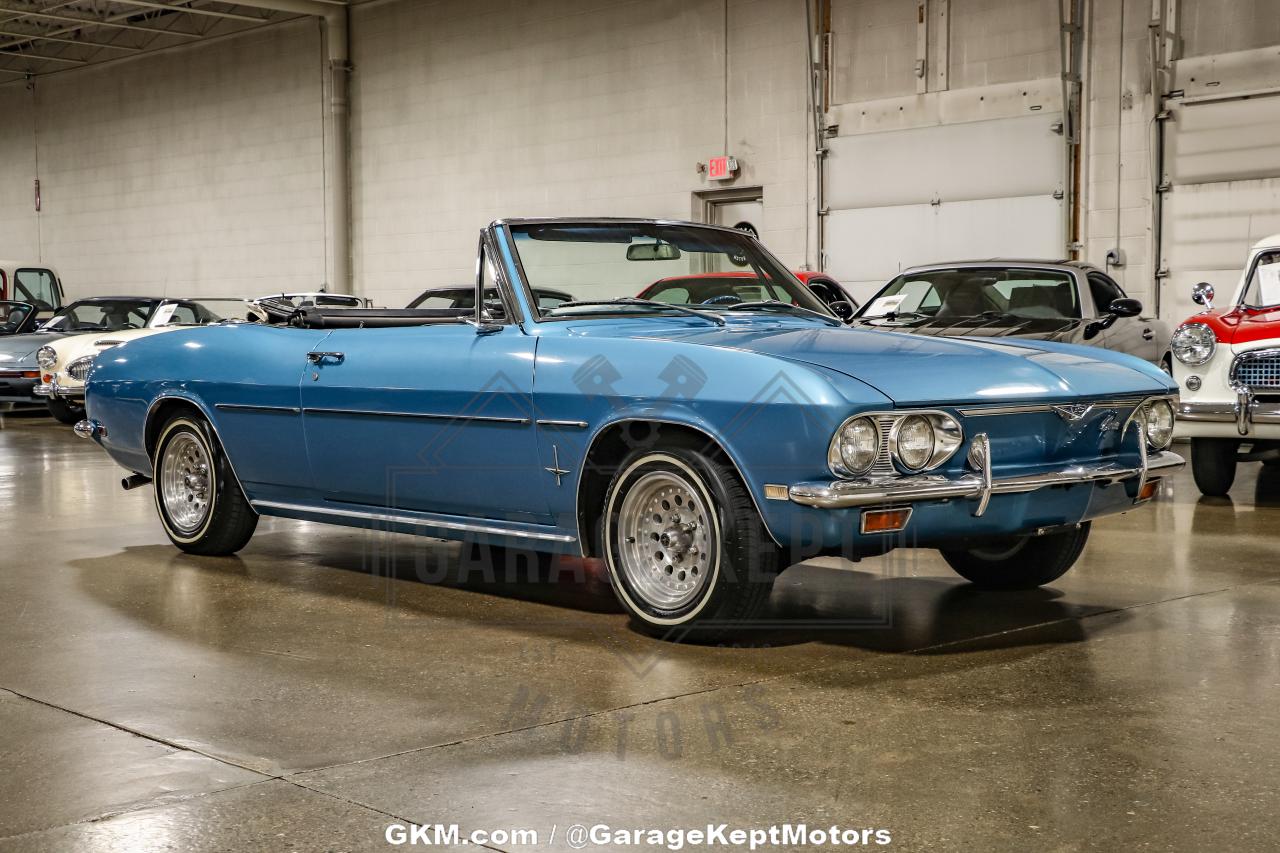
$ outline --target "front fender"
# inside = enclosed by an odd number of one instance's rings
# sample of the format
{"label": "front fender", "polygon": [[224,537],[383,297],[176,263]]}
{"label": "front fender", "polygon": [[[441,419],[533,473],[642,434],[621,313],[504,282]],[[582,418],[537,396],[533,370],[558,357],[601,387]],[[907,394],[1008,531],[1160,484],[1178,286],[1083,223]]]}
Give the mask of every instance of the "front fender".
{"label": "front fender", "polygon": [[[781,544],[789,544],[793,504],[766,498],[765,487],[830,476],[826,462],[829,441],[841,422],[856,411],[893,406],[889,399],[863,382],[826,368],[746,351],[648,339],[612,340],[566,337],[543,337],[538,348],[534,401],[540,432],[539,447],[544,466],[559,465],[574,470],[574,489],[553,488],[549,501],[553,516],[578,519],[577,501],[590,451],[604,432],[622,423],[679,425],[703,434],[718,444],[740,472],[772,536]],[[642,429],[624,440],[642,446],[648,434]]]}

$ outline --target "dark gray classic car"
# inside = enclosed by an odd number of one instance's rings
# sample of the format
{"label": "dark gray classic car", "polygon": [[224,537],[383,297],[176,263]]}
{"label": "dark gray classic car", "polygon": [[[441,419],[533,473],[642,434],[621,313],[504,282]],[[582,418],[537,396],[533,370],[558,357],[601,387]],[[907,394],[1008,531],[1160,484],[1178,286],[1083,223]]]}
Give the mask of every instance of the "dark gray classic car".
{"label": "dark gray classic car", "polygon": [[858,311],[852,322],[865,327],[921,334],[951,336],[1010,336],[1099,346],[1134,355],[1167,368],[1169,329],[1162,321],[1143,315],[1142,303],[1129,297],[1105,271],[1086,263],[1021,260],[985,260],[926,265],[908,269],[892,280]]}

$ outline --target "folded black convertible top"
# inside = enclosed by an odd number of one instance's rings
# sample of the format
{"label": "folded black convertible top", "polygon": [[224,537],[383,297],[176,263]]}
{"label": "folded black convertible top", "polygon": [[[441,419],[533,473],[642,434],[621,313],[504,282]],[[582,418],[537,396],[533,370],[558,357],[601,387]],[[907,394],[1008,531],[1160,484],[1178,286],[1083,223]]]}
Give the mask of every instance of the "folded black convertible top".
{"label": "folded black convertible top", "polygon": [[474,316],[474,309],[464,308],[424,309],[357,309],[308,307],[296,309],[289,318],[289,325],[317,329],[358,328],[377,328],[411,326],[435,324],[454,324],[465,318]]}

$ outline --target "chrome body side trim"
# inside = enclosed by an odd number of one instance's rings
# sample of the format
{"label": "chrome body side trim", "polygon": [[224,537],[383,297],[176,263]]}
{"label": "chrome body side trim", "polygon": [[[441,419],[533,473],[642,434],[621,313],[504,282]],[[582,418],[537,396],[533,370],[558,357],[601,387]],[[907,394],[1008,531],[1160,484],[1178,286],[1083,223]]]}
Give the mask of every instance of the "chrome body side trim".
{"label": "chrome body side trim", "polygon": [[1066,486],[1085,483],[1115,483],[1152,473],[1170,471],[1183,466],[1186,462],[1176,454],[1165,451],[1149,454],[1145,467],[1126,467],[1111,463],[1086,466],[1073,466],[1062,470],[992,479],[988,488],[983,474],[966,474],[954,479],[935,475],[921,475],[875,480],[845,480],[796,484],[790,487],[790,500],[803,505],[827,509],[871,506],[885,504],[965,498],[982,500],[988,489],[990,495],[1023,493],[1054,486]]}
{"label": "chrome body side trim", "polygon": [[332,415],[346,415],[350,416],[440,420],[466,422],[478,422],[505,423],[525,426],[531,422],[528,418],[483,416],[455,414],[425,413],[397,411],[383,411],[330,408],[316,408],[308,407],[301,410],[305,414]]}
{"label": "chrome body side trim", "polygon": [[426,513],[408,514],[401,512],[370,510],[357,510],[262,500],[250,502],[256,510],[273,510],[376,521],[453,531],[519,537],[543,541],[570,543],[577,541],[575,537],[569,535],[539,532],[504,526],[492,521],[485,523],[461,522],[441,519]]}
{"label": "chrome body side trim", "polygon": [[300,414],[302,410],[298,407],[240,404],[235,404],[219,403],[214,406],[215,410],[234,412],[260,412],[294,414]]}
{"label": "chrome body side trim", "polygon": [[538,419],[535,423],[539,426],[544,427],[584,429],[589,427],[588,421],[570,420],[544,419]]}
{"label": "chrome body side trim", "polygon": [[[958,413],[965,417],[979,417],[1016,414],[1039,413],[1054,411],[1055,405],[1060,406],[1065,404],[1022,404],[967,407],[957,409]],[[1072,403],[1094,407],[1120,407],[1137,406],[1151,398],[1143,397],[1103,400],[1083,400],[1071,401]]]}

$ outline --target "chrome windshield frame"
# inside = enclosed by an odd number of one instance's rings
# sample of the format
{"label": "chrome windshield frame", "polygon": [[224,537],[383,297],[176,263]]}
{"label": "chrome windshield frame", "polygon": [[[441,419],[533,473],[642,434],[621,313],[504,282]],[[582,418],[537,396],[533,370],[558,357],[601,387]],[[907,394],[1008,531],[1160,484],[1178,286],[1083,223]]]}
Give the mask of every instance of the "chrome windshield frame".
{"label": "chrome windshield frame", "polygon": [[[794,286],[804,292],[809,292],[808,287],[761,242],[742,231],[731,227],[681,220],[654,219],[623,217],[619,218],[605,217],[532,217],[494,220],[486,230],[495,234],[500,232],[514,264],[524,316],[533,323],[559,323],[569,320],[613,320],[623,316],[671,316],[656,311],[649,315],[637,311],[626,314],[614,313],[587,314],[547,317],[540,314],[530,281],[521,259],[511,226],[562,225],[602,225],[625,226],[629,225],[671,227],[690,227],[717,231],[733,235],[737,238],[753,241],[757,250]],[[828,311],[829,316],[838,321],[838,317]],[[815,297],[816,302],[826,308],[825,304]],[[516,283],[511,283],[513,292],[517,290]]]}

